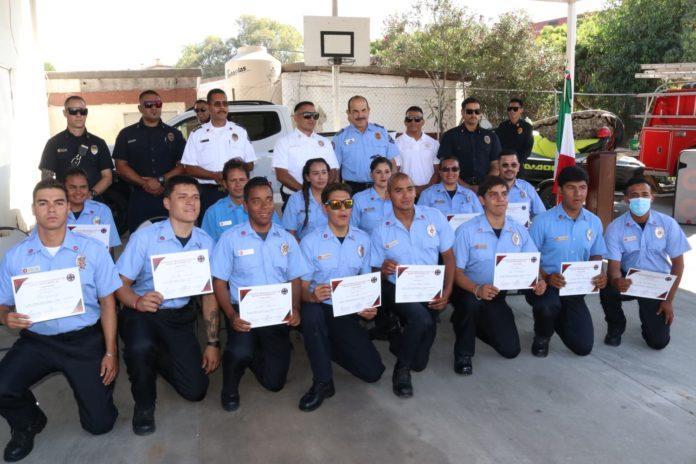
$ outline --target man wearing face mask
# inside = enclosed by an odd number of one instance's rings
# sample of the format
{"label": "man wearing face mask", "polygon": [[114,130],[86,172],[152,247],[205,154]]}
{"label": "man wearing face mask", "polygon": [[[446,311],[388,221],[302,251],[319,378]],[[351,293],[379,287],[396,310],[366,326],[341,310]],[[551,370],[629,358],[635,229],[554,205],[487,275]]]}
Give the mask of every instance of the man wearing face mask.
{"label": "man wearing face mask", "polygon": [[[629,206],[629,211],[615,219],[607,228],[605,236],[608,251],[607,256],[609,263],[608,271],[609,285],[599,293],[607,324],[607,332],[604,343],[611,346],[619,346],[626,324],[626,319],[622,307],[622,301],[637,299],[642,329],[642,335],[647,345],[656,350],[664,348],[670,342],[670,326],[674,318],[673,301],[684,271],[684,262],[683,255],[691,248],[682,230],[674,219],[651,208],[653,198],[651,186],[645,178],[640,177],[629,180],[624,191],[624,200]],[[676,279],[665,300],[623,296],[619,292],[626,292],[633,284],[626,274],[630,268],[675,275]]]}

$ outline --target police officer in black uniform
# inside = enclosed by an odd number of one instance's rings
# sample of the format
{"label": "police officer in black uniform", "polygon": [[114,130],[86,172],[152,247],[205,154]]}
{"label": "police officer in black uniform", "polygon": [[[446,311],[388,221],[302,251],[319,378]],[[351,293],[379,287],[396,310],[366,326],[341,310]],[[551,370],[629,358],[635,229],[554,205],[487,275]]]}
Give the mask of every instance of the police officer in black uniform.
{"label": "police officer in black uniform", "polygon": [[85,127],[88,111],[85,100],[81,96],[74,95],[65,99],[63,114],[67,121],[67,128],[49,139],[45,146],[39,166],[43,179],[54,178],[63,183],[65,172],[69,169],[75,167],[82,168],[87,174],[89,187],[93,198],[102,194],[112,184],[112,171],[114,167],[108,147],[104,140],[88,132]]}
{"label": "police officer in black uniform", "polygon": [[113,156],[116,161],[116,170],[119,175],[132,185],[128,209],[128,225],[131,233],[144,221],[155,216],[166,216],[168,212],[164,209],[162,197],[164,182],[171,177],[184,173],[184,168],[179,164],[186,143],[180,131],[163,123],[161,119],[162,98],[154,90],[147,90],[140,93],[138,109],[143,116],[137,123],[122,129],[117,137]]}
{"label": "police officer in black uniform", "polygon": [[532,125],[523,119],[524,107],[523,100],[519,98],[510,98],[507,109],[508,119],[500,123],[498,127],[495,131],[501,143],[502,149],[514,150],[518,155],[518,160],[520,164],[520,175],[524,170],[524,163],[531,153],[534,142]]}
{"label": "police officer in black uniform", "polygon": [[485,129],[480,126],[481,112],[480,102],[475,97],[468,97],[462,103],[461,115],[463,120],[462,124],[445,132],[442,136],[438,153],[440,159],[453,154],[459,159],[460,171],[460,183],[475,190],[477,185],[489,174],[498,176],[498,158],[502,147],[496,134],[491,130]]}

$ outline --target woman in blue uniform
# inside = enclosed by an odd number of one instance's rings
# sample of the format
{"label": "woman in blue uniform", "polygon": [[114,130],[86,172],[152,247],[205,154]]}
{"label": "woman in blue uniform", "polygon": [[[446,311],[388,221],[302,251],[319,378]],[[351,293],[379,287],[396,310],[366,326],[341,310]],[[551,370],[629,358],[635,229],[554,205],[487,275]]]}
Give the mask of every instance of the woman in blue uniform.
{"label": "woman in blue uniform", "polygon": [[289,199],[281,220],[281,225],[299,240],[316,227],[324,227],[327,223],[327,219],[321,204],[321,196],[328,183],[330,167],[326,160],[322,158],[314,158],[307,161],[302,169],[303,181],[302,190],[294,193]]}
{"label": "woman in blue uniform", "polygon": [[380,156],[373,159],[370,166],[371,174],[374,183],[372,187],[356,194],[353,199],[354,203],[352,213],[351,224],[361,229],[370,234],[383,218],[389,215],[392,211],[392,204],[388,194],[388,182],[392,175],[393,165],[389,159]]}

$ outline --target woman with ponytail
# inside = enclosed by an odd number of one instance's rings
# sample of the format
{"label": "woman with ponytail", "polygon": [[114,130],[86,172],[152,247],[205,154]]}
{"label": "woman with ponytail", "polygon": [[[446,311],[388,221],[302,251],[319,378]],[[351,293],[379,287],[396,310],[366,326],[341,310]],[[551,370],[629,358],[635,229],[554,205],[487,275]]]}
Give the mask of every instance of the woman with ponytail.
{"label": "woman with ponytail", "polygon": [[316,227],[324,227],[327,223],[327,218],[321,203],[321,196],[324,189],[328,185],[330,166],[323,158],[313,158],[306,162],[302,170],[303,180],[302,189],[292,195],[289,199],[281,221],[282,226],[299,240]]}

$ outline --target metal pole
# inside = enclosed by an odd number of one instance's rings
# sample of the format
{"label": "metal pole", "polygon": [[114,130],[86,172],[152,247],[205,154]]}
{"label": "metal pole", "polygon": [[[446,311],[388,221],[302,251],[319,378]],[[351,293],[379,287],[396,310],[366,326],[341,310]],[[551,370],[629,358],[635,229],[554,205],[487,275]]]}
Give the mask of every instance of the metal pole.
{"label": "metal pole", "polygon": [[[332,102],[333,124],[333,130],[337,132],[340,128],[339,107],[340,79],[340,66],[334,61],[332,64]],[[332,17],[338,17],[338,0],[332,0]]]}
{"label": "metal pole", "polygon": [[[575,69],[575,53],[576,39],[577,23],[576,4],[576,0],[568,0],[567,7],[568,5],[567,29],[567,46],[566,50],[567,62],[567,68],[570,74],[571,81],[572,85],[571,92],[574,101]],[[573,101],[571,101],[571,112],[573,109]]]}

